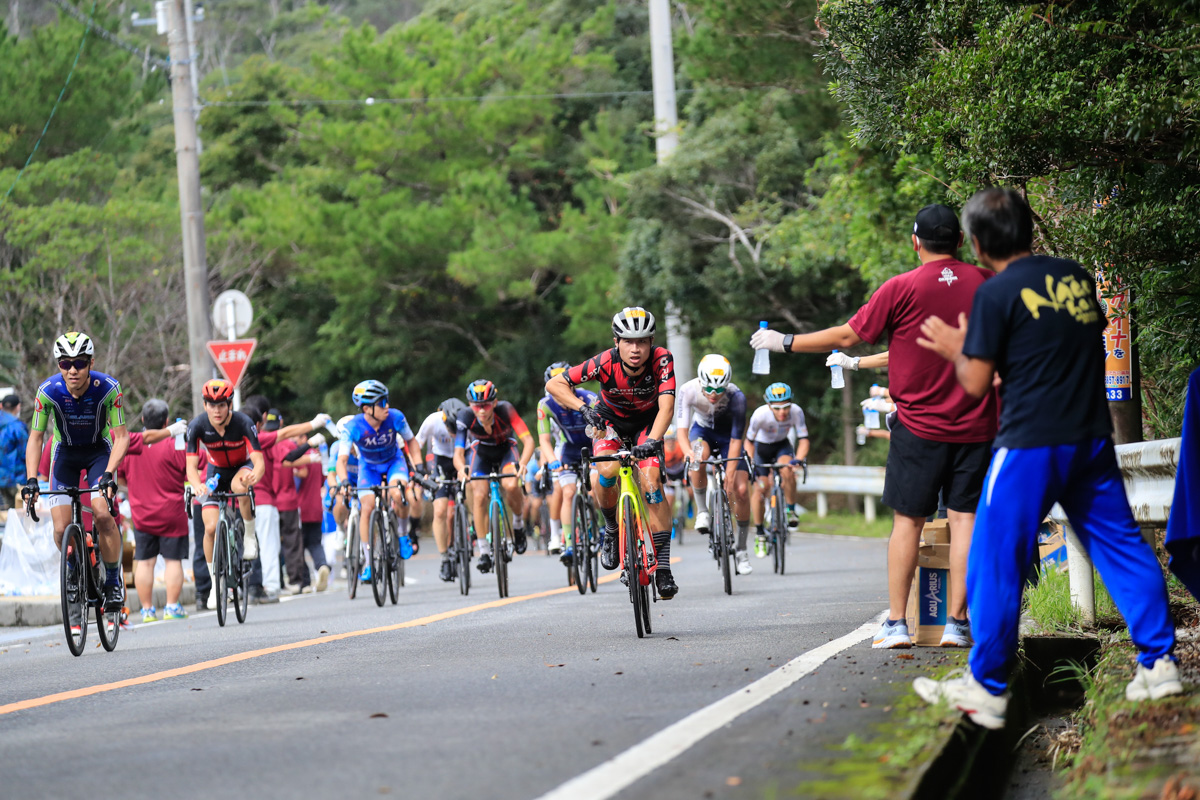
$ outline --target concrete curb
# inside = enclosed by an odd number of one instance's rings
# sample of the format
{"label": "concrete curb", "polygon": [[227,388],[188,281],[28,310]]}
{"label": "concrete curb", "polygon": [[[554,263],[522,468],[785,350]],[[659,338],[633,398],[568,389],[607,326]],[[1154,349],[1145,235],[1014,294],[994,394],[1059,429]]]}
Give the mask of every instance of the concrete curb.
{"label": "concrete curb", "polygon": [[[62,623],[60,599],[57,595],[43,596],[0,597],[0,627],[13,626],[25,626],[38,627]],[[185,583],[182,590],[180,603],[186,606],[195,603],[195,583]],[[142,607],[135,588],[127,588],[126,605],[132,614]],[[166,586],[155,585],[153,606],[161,610],[166,603]]]}

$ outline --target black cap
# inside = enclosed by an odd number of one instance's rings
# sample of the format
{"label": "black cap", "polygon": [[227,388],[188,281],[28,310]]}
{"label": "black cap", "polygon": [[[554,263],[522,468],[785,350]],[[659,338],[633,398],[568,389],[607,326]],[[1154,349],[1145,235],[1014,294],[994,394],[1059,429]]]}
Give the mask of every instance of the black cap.
{"label": "black cap", "polygon": [[955,242],[959,238],[960,230],[959,220],[953,211],[945,205],[937,204],[932,204],[924,207],[917,213],[914,225],[913,232],[919,239],[941,242]]}
{"label": "black cap", "polygon": [[21,404],[21,399],[17,394],[13,393],[6,396],[0,401],[0,406],[7,408],[12,408]]}
{"label": "black cap", "polygon": [[283,423],[282,413],[277,409],[272,408],[267,411],[263,428],[266,431],[274,431],[279,429]]}

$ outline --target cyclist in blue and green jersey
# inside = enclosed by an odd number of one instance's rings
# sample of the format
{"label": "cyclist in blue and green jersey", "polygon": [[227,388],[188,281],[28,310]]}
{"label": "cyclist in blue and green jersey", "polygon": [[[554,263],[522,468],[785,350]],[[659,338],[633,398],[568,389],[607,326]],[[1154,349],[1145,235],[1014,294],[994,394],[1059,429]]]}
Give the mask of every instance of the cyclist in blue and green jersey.
{"label": "cyclist in blue and green jersey", "polygon": [[[358,478],[358,452],[356,447],[345,440],[348,434],[347,425],[355,416],[348,415],[338,420],[335,426],[338,436],[329,449],[329,460],[326,468],[327,478],[331,499],[335,496],[338,484],[337,471],[338,462],[343,452],[347,452],[346,465],[346,474],[348,485],[357,486]],[[332,501],[332,514],[339,529],[344,532],[351,509],[341,502]],[[352,505],[356,512],[358,508],[356,497]]]}
{"label": "cyclist in blue and green jersey", "polygon": [[[552,553],[562,551],[563,562],[569,562],[573,554],[573,503],[578,484],[583,448],[591,446],[591,439],[585,431],[587,422],[580,410],[568,409],[548,394],[539,401],[537,408],[537,428],[542,461],[554,476],[556,483],[554,495],[551,501],[551,534],[549,549]],[[595,392],[573,387],[573,394],[582,401],[586,407],[594,407],[599,400]],[[563,361],[552,364],[544,371],[544,378],[546,383],[570,368],[570,363]],[[560,443],[555,447],[555,432]]]}
{"label": "cyclist in blue and green jersey", "polygon": [[[38,492],[37,473],[47,426],[54,420],[51,490],[80,487],[80,474],[86,472],[88,485],[100,490],[91,499],[93,518],[106,575],[104,590],[106,611],[119,611],[124,602],[124,590],[120,566],[122,547],[117,525],[105,500],[114,496],[117,488],[114,475],[129,446],[129,435],[125,425],[121,387],[115,378],[93,370],[94,344],[85,333],[69,332],[55,340],[53,350],[60,372],[42,383],[38,388],[26,455],[28,481],[22,495],[27,499],[36,499]],[[71,505],[60,504],[51,508],[56,548],[61,546],[62,535],[71,519]]]}

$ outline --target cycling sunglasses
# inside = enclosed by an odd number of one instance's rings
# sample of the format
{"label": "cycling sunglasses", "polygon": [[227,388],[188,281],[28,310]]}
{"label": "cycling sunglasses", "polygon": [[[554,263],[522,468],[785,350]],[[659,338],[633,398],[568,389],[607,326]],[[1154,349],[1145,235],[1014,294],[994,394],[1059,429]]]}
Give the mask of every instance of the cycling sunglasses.
{"label": "cycling sunglasses", "polygon": [[702,390],[705,394],[720,395],[726,393],[726,387],[704,387]]}
{"label": "cycling sunglasses", "polygon": [[495,404],[495,401],[488,401],[484,402],[471,402],[470,407],[474,410],[484,410],[492,408]]}
{"label": "cycling sunglasses", "polygon": [[90,359],[81,358],[79,359],[65,359],[57,361],[59,368],[64,371],[68,371],[73,368],[79,371],[87,369],[90,364]]}
{"label": "cycling sunglasses", "polygon": [[791,405],[789,401],[788,403],[774,404],[769,404],[769,407],[774,410],[789,410]]}

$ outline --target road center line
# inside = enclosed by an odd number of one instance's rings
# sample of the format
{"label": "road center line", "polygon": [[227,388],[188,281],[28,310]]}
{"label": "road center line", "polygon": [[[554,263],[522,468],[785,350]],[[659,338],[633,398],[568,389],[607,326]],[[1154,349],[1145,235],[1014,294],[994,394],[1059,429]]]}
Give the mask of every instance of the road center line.
{"label": "road center line", "polygon": [[[435,614],[400,623],[320,637],[281,645],[238,653],[185,666],[109,683],[80,688],[15,702],[0,706],[0,716],[12,713],[125,688],[152,683],[278,653],[364,636],[423,626],[476,612],[541,598],[578,591],[573,585],[531,594],[495,600],[485,603]],[[618,580],[620,574],[615,572],[599,579],[597,583],[606,583]],[[672,564],[679,562],[677,557],[670,560]]]}
{"label": "road center line", "polygon": [[606,800],[675,758],[710,734],[779,693],[813,671],[831,657],[872,636],[881,622],[882,614],[849,633],[798,656],[774,671],[729,695],[693,713],[590,770],[572,779],[543,795],[536,800]]}

